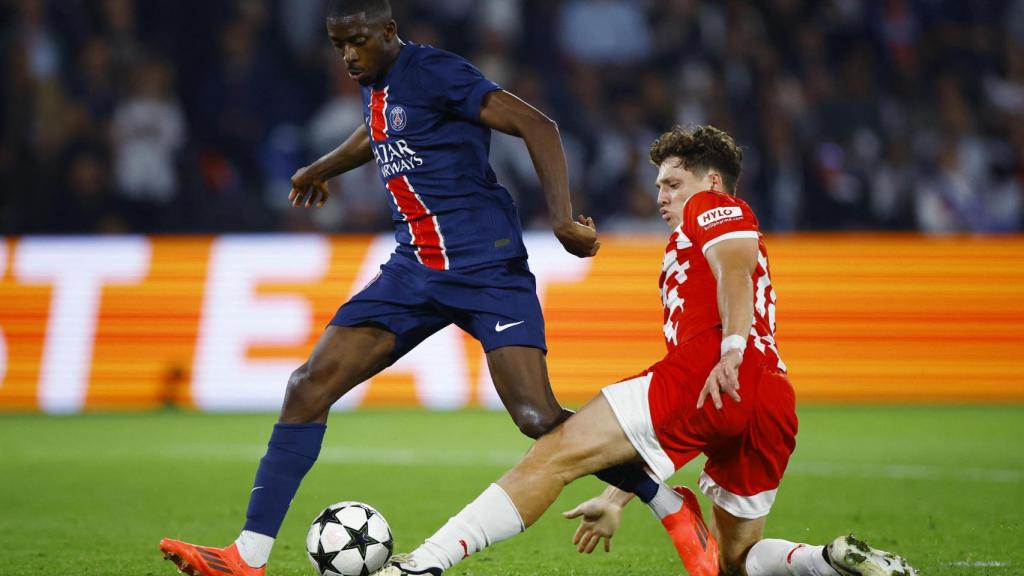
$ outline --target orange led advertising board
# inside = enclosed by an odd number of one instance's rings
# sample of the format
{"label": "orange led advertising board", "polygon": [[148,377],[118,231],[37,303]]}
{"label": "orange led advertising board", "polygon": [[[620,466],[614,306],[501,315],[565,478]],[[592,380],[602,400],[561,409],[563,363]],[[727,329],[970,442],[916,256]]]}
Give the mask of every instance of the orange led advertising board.
{"label": "orange led advertising board", "polygon": [[[0,238],[0,411],[78,412],[85,410],[144,409],[174,404],[208,410],[277,410],[290,372],[302,362],[337,307],[369,281],[394,248],[391,236],[264,235],[203,237],[48,237]],[[1018,402],[1024,400],[1024,239],[871,235],[797,235],[767,237],[777,302],[778,344],[801,402]],[[578,259],[565,253],[550,234],[530,233],[526,238],[547,324],[549,370],[556,394],[566,404],[582,404],[605,385],[643,370],[664,355],[658,283],[665,237],[606,237],[596,259]],[[338,409],[372,406],[419,406],[438,409],[499,405],[478,343],[453,326],[439,332],[379,376],[357,388],[338,403]]]}

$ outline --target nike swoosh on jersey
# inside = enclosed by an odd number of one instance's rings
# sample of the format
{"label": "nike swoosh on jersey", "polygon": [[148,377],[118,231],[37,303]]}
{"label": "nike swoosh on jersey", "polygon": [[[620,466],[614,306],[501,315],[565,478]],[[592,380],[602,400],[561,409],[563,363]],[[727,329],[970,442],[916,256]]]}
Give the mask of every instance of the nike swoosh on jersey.
{"label": "nike swoosh on jersey", "polygon": [[498,321],[495,326],[495,331],[500,333],[507,329],[521,324],[526,321],[519,321],[512,323],[503,325]]}

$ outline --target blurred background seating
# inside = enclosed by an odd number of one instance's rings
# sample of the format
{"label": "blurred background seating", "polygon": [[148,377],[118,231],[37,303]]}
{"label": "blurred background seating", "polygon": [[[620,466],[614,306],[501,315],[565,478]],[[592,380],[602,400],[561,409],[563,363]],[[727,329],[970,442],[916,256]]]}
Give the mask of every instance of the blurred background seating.
{"label": "blurred background seating", "polygon": [[[594,216],[602,231],[662,231],[646,149],[655,136],[675,123],[712,123],[734,134],[747,155],[740,193],[755,207],[766,231],[821,230],[916,230],[933,233],[1020,231],[1024,188],[1024,0],[734,1],[658,0],[394,0],[401,38],[448,49],[469,58],[488,76],[558,120],[569,158],[575,209]],[[260,231],[378,232],[390,230],[390,213],[372,165],[335,180],[336,200],[318,212],[288,209],[288,180],[294,170],[340,143],[362,119],[358,87],[345,77],[323,29],[323,0],[0,0],[0,234],[124,233],[206,233]],[[544,201],[526,151],[518,140],[495,134],[491,162],[517,200],[525,226],[545,229]]]}

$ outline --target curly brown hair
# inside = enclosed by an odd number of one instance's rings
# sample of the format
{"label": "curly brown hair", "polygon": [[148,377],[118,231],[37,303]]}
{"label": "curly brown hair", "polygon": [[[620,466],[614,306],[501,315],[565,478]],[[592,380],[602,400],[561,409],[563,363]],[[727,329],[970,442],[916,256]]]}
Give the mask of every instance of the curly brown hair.
{"label": "curly brown hair", "polygon": [[683,168],[695,173],[706,172],[712,169],[721,174],[725,191],[731,194],[736,194],[736,185],[741,173],[743,153],[729,134],[712,126],[696,125],[687,127],[676,126],[656,139],[650,149],[650,160],[659,167],[666,159],[676,157],[681,160]]}

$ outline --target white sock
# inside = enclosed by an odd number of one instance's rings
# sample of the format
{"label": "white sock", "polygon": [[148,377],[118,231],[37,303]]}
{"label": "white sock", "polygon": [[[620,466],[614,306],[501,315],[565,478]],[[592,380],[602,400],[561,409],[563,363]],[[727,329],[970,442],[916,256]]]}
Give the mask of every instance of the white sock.
{"label": "white sock", "polygon": [[670,487],[663,483],[659,483],[659,488],[654,498],[647,504],[656,517],[661,520],[668,516],[677,512],[683,507],[684,501],[683,497],[677,493]]}
{"label": "white sock", "polygon": [[746,569],[748,576],[839,576],[837,572],[828,564],[823,555],[824,546],[815,546],[791,542],[778,539],[764,539],[754,544],[749,552],[746,561]]}
{"label": "white sock", "polygon": [[422,545],[413,551],[411,555],[414,563],[410,563],[411,568],[436,567],[446,570],[469,555],[495,543],[509,538],[525,530],[520,514],[505,491],[496,484],[491,484],[480,496],[452,518]]}
{"label": "white sock", "polygon": [[235,542],[241,558],[251,567],[258,568],[267,564],[271,550],[275,542],[275,538],[247,530],[243,530]]}

